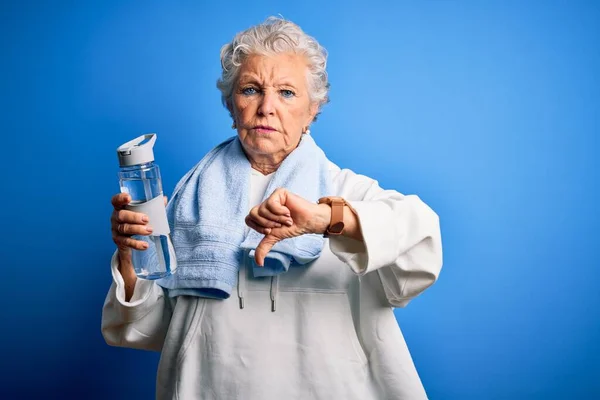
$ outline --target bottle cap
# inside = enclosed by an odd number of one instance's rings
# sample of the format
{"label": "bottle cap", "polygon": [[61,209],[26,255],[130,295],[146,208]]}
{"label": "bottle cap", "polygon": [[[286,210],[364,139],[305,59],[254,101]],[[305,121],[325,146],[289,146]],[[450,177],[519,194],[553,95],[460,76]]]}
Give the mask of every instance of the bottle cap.
{"label": "bottle cap", "polygon": [[117,151],[120,167],[138,165],[154,161],[153,147],[156,140],[156,134],[152,133],[140,136],[135,139],[123,144],[117,148]]}

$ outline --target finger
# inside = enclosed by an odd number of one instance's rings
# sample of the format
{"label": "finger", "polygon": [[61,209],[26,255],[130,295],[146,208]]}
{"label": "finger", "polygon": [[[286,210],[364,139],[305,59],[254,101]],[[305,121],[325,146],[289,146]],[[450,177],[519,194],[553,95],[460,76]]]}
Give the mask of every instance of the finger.
{"label": "finger", "polygon": [[256,231],[265,235],[267,235],[271,233],[271,228],[265,227],[258,224],[248,216],[247,216],[245,221],[248,226]]}
{"label": "finger", "polygon": [[277,190],[273,195],[268,198],[266,202],[266,206],[270,212],[276,215],[281,216],[285,216],[290,217],[291,215],[290,210],[284,205],[288,194],[285,190]]}
{"label": "finger", "polygon": [[119,235],[126,235],[124,236],[133,235],[149,235],[153,230],[152,226],[147,225],[143,225],[123,223],[117,223],[113,230]]}
{"label": "finger", "polygon": [[142,213],[125,210],[120,210],[113,213],[115,222],[120,223],[142,224],[146,224],[149,220],[148,216]]}
{"label": "finger", "polygon": [[131,199],[130,195],[126,193],[121,193],[114,195],[111,200],[112,206],[116,209],[120,209],[130,203]]}
{"label": "finger", "polygon": [[278,228],[282,226],[282,224],[276,221],[264,217],[259,214],[260,207],[255,207],[250,211],[249,215],[251,219],[259,225],[264,227],[273,228]]}
{"label": "finger", "polygon": [[113,240],[118,247],[125,248],[130,248],[138,250],[145,250],[148,248],[148,244],[143,241],[133,239],[129,237],[119,236],[113,236]]}
{"label": "finger", "polygon": [[166,207],[168,203],[168,197],[165,195],[163,196],[164,200],[164,206]]}
{"label": "finger", "polygon": [[[279,210],[283,209],[287,210],[287,207],[275,207],[269,200],[260,206],[258,210],[258,215],[271,221],[275,221],[283,225],[292,226],[293,222],[290,216],[286,214],[278,214],[272,210]],[[289,213],[289,209],[287,212]]]}
{"label": "finger", "polygon": [[268,253],[279,240],[275,236],[267,235],[261,241],[257,247],[255,251],[255,261],[258,266],[263,267],[264,265],[264,260]]}

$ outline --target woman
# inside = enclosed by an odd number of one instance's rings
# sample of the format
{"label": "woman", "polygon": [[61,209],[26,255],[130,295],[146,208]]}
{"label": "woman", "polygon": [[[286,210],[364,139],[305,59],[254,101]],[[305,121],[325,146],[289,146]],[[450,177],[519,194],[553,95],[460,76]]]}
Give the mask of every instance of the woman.
{"label": "woman", "polygon": [[179,182],[167,208],[178,264],[177,274],[158,281],[137,279],[131,265],[131,248],[143,250],[143,242],[131,239],[131,234],[147,234],[152,223],[144,215],[121,209],[131,199],[123,193],[113,197],[112,231],[118,250],[112,258],[113,281],[103,309],[102,332],[108,345],[161,351],[157,380],[157,399],[424,399],[425,393],[391,308],[404,306],[436,281],[442,265],[441,243],[438,216],[416,196],[380,188],[376,181],[330,163],[309,134],[309,127],[327,100],[326,51],[292,22],[271,18],[239,34],[221,52],[223,74],[218,83],[224,104],[230,112],[237,135],[216,147]]}

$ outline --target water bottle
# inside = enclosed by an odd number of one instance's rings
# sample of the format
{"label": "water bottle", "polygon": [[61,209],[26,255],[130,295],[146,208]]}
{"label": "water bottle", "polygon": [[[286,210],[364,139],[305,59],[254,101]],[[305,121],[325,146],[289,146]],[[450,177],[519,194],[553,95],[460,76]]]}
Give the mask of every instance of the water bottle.
{"label": "water bottle", "polygon": [[139,278],[151,280],[164,278],[176,272],[177,264],[176,257],[170,235],[163,195],[162,184],[159,167],[154,161],[153,147],[156,140],[156,134],[147,134],[138,137],[118,147],[117,152],[120,166],[118,174],[121,192],[131,195],[131,201],[125,208],[132,211],[143,213],[149,217],[149,224],[154,229],[150,235],[132,235],[133,239],[146,242],[149,247],[145,250],[132,249],[132,261],[135,272]]}

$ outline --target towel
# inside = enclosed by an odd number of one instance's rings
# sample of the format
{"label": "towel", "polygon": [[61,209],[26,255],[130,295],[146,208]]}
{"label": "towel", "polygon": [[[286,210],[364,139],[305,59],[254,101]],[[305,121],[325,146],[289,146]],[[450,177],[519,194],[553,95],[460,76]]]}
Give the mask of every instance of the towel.
{"label": "towel", "polygon": [[[157,280],[158,285],[168,289],[171,297],[183,294],[220,299],[228,298],[236,284],[240,265],[245,262],[251,263],[254,276],[275,276],[286,272],[292,264],[304,265],[320,257],[324,242],[322,235],[308,234],[278,242],[268,254],[263,267],[258,267],[254,260],[254,251],[264,236],[252,229],[246,230],[245,219],[249,205],[249,190],[251,167],[238,137],[234,136],[215,147],[191,170],[180,180],[167,207],[167,215],[178,264],[176,274]],[[263,197],[264,202],[276,188],[285,188],[311,202],[316,202],[319,198],[330,194],[331,186],[328,169],[328,160],[311,136],[303,134],[299,146],[288,155],[274,174]]]}

